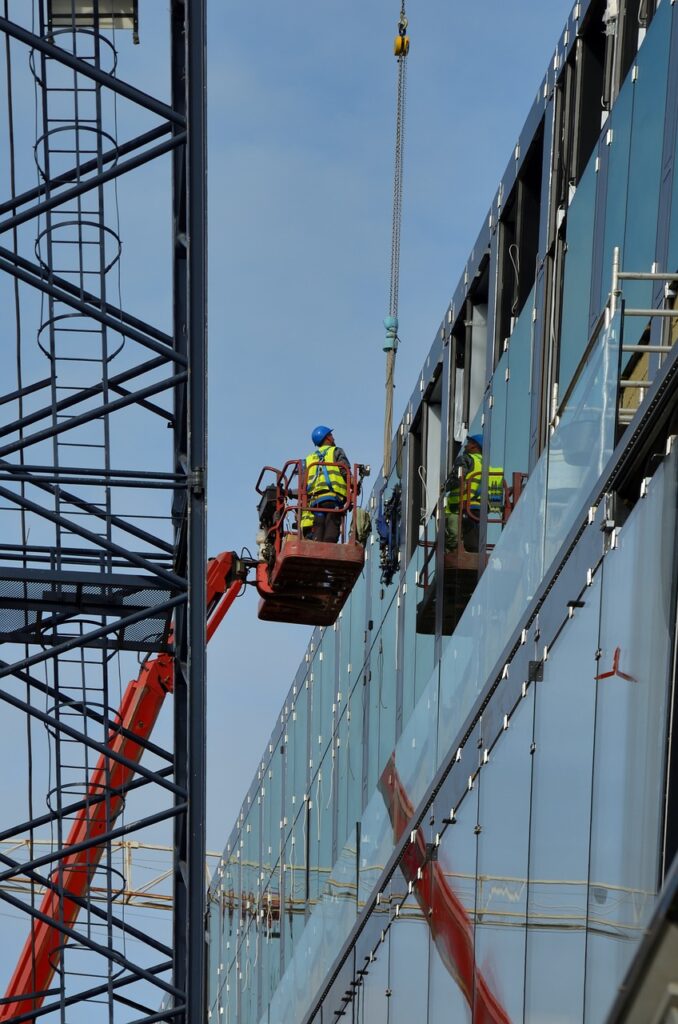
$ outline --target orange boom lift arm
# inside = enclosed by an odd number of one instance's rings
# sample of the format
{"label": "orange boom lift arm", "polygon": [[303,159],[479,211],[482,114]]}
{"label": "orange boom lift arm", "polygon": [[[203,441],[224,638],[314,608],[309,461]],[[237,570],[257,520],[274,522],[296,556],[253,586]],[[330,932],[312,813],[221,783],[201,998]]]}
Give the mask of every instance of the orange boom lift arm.
{"label": "orange boom lift arm", "polygon": [[[50,879],[52,887],[46,891],[39,909],[39,917],[33,923],[0,1009],[0,1021],[9,1021],[24,1014],[30,1014],[41,1007],[59,963],[61,951],[68,940],[68,932],[76,923],[80,908],[105,849],[105,843],[91,845],[92,841],[104,836],[113,828],[124,803],[124,792],[135,774],[134,766],[120,762],[120,757],[137,765],[141,760],[145,743],[151,735],[167,694],[173,690],[173,656],[163,653],[145,662],[138,677],[129,683],[109,736],[110,755],[101,755],[90,777],[87,793],[88,801],[75,818],[65,845],[75,847],[76,851],[64,858]],[[234,552],[224,552],[209,561],[207,569],[207,607],[206,640],[209,641],[242,589],[251,562],[238,558]],[[108,799],[101,799],[107,791],[111,794]],[[85,843],[85,850],[76,848]]]}

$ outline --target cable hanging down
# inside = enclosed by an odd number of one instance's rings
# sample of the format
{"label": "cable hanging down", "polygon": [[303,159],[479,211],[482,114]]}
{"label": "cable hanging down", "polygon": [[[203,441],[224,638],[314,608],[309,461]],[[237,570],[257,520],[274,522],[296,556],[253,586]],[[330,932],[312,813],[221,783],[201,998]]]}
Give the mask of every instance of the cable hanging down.
{"label": "cable hanging down", "polygon": [[403,177],[403,156],[405,129],[406,63],[410,42],[407,32],[408,22],[405,11],[405,0],[402,0],[398,26],[398,34],[395,39],[394,50],[398,65],[396,128],[394,174],[389,314],[384,320],[386,335],[384,346],[386,358],[384,445],[384,476],[388,476],[390,470],[393,421],[393,400],[395,360],[398,343],[398,305],[400,242],[402,215]]}

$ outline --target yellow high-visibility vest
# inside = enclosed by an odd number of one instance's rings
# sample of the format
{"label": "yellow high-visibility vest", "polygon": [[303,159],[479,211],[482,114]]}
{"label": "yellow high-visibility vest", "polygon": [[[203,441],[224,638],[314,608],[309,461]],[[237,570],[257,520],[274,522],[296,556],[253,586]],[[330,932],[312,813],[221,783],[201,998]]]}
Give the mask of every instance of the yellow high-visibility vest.
{"label": "yellow high-visibility vest", "polygon": [[[483,458],[481,453],[468,453],[472,463],[472,469],[465,474],[466,490],[469,508],[476,513],[480,511],[480,491],[481,487]],[[491,509],[503,504],[504,496],[503,467],[489,467],[488,476],[488,504]],[[461,502],[461,497],[458,484],[449,490],[445,502],[445,510],[447,514],[458,513]]]}
{"label": "yellow high-visibility vest", "polygon": [[328,502],[330,498],[335,498],[337,504],[341,505],[345,503],[347,495],[347,481],[339,466],[335,461],[336,446],[326,445],[320,447],[306,457],[307,485],[307,493],[311,507]]}

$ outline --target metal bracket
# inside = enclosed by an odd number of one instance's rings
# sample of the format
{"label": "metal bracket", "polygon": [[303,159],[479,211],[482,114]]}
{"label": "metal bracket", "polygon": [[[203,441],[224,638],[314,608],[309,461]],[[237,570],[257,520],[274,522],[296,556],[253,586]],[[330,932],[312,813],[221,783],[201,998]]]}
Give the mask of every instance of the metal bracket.
{"label": "metal bracket", "polygon": [[199,497],[203,496],[205,492],[205,471],[203,467],[200,467],[189,473],[187,477],[187,486],[188,488],[194,496]]}

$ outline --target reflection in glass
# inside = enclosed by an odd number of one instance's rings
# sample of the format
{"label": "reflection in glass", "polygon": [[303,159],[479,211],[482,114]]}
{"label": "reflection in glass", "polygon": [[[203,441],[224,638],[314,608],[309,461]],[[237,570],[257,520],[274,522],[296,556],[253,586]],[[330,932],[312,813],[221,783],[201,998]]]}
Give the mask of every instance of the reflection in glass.
{"label": "reflection in glass", "polygon": [[525,1020],[536,1023],[550,1018],[556,1006],[559,1021],[582,1021],[586,933],[586,904],[589,847],[596,660],[600,598],[599,575],[585,594],[585,605],[564,628],[544,666],[543,681],[536,683],[530,845]]}
{"label": "reflection in glass", "polygon": [[431,1021],[471,1022],[474,993],[474,937],[476,856],[477,838],[478,782],[466,795],[456,812],[456,824],[448,826],[443,833],[437,859],[432,866],[431,879],[431,941],[429,986],[429,1016]]}
{"label": "reflection in glass", "polygon": [[569,399],[548,447],[548,479],[544,568],[549,567],[582,510],[582,504],[602,472],[613,450],[615,434],[618,360],[621,338],[621,315],[618,311],[608,325],[602,329]]}
{"label": "reflection in glass", "polygon": [[565,264],[562,305],[563,309],[560,342],[559,391],[563,395],[568,387],[589,340],[589,299],[591,288],[594,215],[597,178],[595,149],[567,212],[567,251]]}
{"label": "reflection in glass", "polygon": [[378,945],[375,958],[367,965],[356,1003],[356,1024],[388,1024],[389,1002],[388,992],[389,982],[389,953],[390,929],[386,934],[384,942]]}
{"label": "reflection in glass", "polygon": [[[483,448],[484,459],[489,458],[489,466],[503,470],[505,463],[505,451],[507,431],[507,407],[509,354],[508,349],[503,352],[492,377],[491,388],[492,403],[490,417],[490,427],[489,450],[486,439]],[[495,545],[502,528],[499,524],[488,524],[487,540],[490,545]],[[522,321],[531,315],[531,310],[523,310],[521,317]]]}
{"label": "reflection in glass", "polygon": [[625,81],[613,107],[608,124],[606,136],[609,141],[609,148],[603,253],[602,258],[601,289],[598,308],[602,309],[606,302],[611,289],[613,252],[616,246],[620,249],[621,263],[624,267],[624,246],[628,184],[629,157],[633,106],[635,91],[635,84],[630,74]]}
{"label": "reflection in glass", "polygon": [[[624,247],[624,271],[649,271],[655,259],[663,138],[668,76],[668,60],[672,21],[674,8],[672,4],[661,4],[658,8],[636,60],[637,67],[634,85],[633,116],[628,178],[627,216]],[[626,281],[624,285],[624,295],[629,306],[648,308],[651,304],[652,282]],[[644,328],[644,320],[628,317],[625,325],[626,343],[637,343]]]}
{"label": "reflection in glass", "polygon": [[400,908],[399,916],[390,926],[390,962],[389,979],[390,1001],[389,1024],[409,1024],[428,1021],[428,996],[427,987],[423,980],[428,976],[429,946],[429,926],[415,897],[409,897]]}
{"label": "reflection in glass", "polygon": [[529,455],[531,399],[531,381],[534,287],[508,341],[509,371],[506,404],[506,436],[502,463],[491,461],[492,465],[503,466],[504,476],[508,486],[512,487],[512,477],[514,473],[526,474],[528,470]]}
{"label": "reflection in glass", "polygon": [[530,687],[511,717],[509,727],[500,737],[490,753],[489,761],[482,769],[479,803],[479,819],[481,830],[478,841],[475,948],[476,962],[479,972],[509,1020],[517,1022],[522,1020],[527,906],[527,888],[532,757],[530,748],[533,736],[534,687]]}
{"label": "reflection in glass", "polygon": [[[587,1020],[603,1020],[648,922],[657,890],[661,844],[669,667],[671,654],[669,614],[675,558],[676,482],[677,454],[675,450],[654,475],[645,498],[639,501],[621,531],[618,546],[607,554],[602,569],[602,607],[596,712],[596,742],[594,767],[586,993]],[[652,588],[634,585],[640,579],[653,580]]]}

